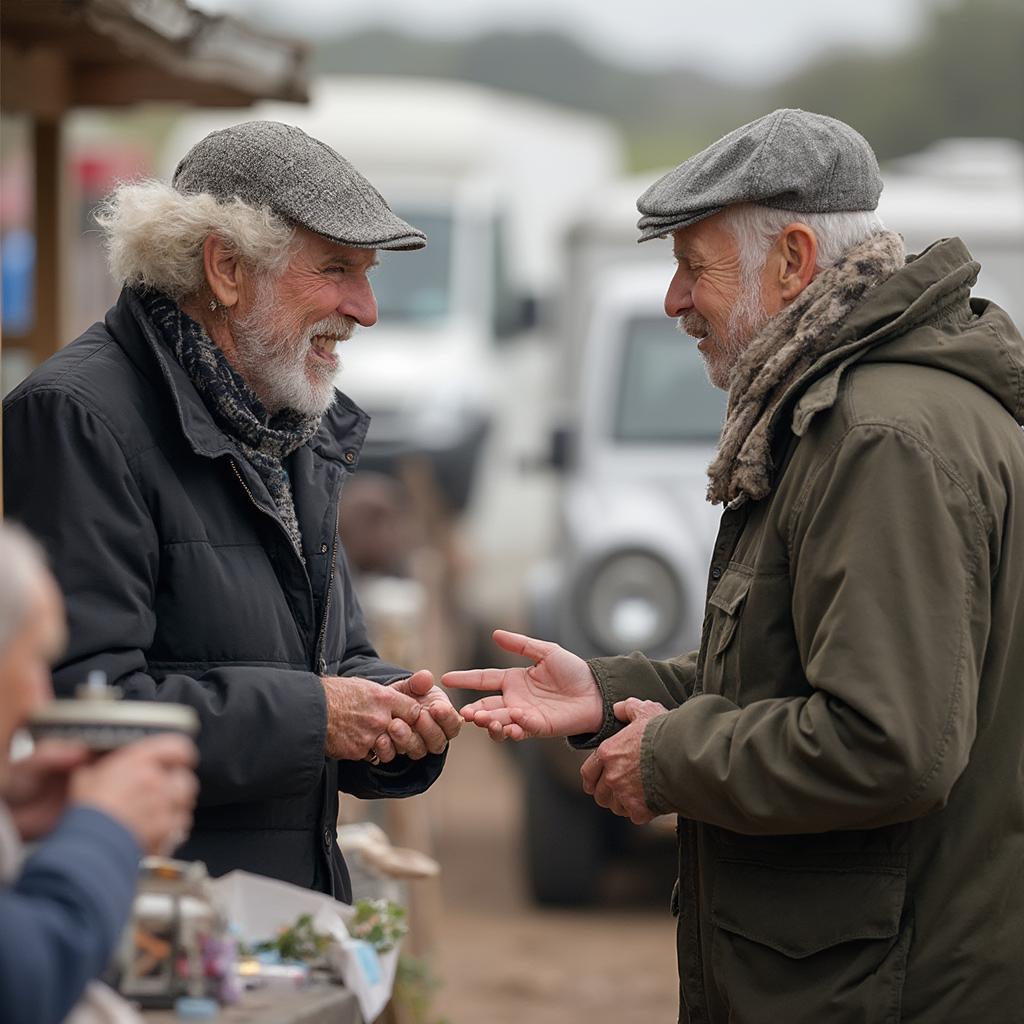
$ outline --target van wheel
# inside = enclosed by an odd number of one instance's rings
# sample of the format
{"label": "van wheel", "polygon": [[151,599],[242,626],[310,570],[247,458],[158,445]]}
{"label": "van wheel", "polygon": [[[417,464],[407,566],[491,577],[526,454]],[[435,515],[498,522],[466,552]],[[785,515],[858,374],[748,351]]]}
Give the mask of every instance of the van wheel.
{"label": "van wheel", "polygon": [[602,870],[606,857],[606,836],[600,808],[581,792],[572,792],[549,770],[537,744],[526,744],[522,751],[526,784],[526,858],[529,887],[534,900],[539,904],[553,906],[582,906],[594,904],[599,894]]}

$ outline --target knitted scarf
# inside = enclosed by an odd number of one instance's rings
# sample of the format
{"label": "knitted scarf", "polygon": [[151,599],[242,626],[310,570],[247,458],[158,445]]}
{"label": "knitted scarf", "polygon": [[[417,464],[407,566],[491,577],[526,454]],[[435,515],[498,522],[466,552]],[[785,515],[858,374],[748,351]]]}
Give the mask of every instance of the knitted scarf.
{"label": "knitted scarf", "polygon": [[747,500],[760,500],[770,492],[773,466],[770,453],[773,414],[793,383],[835,345],[845,318],[861,302],[868,291],[882,283],[904,264],[905,252],[902,238],[894,232],[882,232],[848,249],[837,262],[820,273],[791,304],[770,319],[739,358],[732,375],[727,411],[717,454],[709,469],[708,499],[713,503],[726,503],[735,508]]}
{"label": "knitted scarf", "polygon": [[302,543],[289,479],[283,460],[313,436],[320,424],[320,416],[307,416],[287,407],[271,417],[253,391],[233,368],[221,350],[209,337],[200,325],[186,314],[169,298],[155,290],[142,294],[142,301],[151,320],[184,369],[215,420],[229,435],[266,485],[298,554],[302,558]]}

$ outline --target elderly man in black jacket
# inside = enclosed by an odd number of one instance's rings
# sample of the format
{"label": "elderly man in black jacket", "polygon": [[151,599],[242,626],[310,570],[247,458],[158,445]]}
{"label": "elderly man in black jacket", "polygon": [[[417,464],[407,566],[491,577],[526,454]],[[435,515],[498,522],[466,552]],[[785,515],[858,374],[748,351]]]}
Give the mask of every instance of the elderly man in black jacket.
{"label": "elderly man in black jacket", "polygon": [[200,714],[200,794],[193,833],[177,855],[205,861],[213,874],[242,868],[350,899],[350,882],[334,838],[339,789],[363,797],[401,797],[423,792],[438,776],[459,718],[430,676],[383,663],[370,643],[337,537],[338,493],[356,465],[369,418],[334,386],[338,344],[377,319],[368,275],[378,249],[416,249],[426,244],[423,234],[398,218],[367,180],[334,151],[291,126],[258,120],[210,134],[183,157],[170,186],[154,181],[119,187],[100,216],[122,295],[104,319],[36,370],[4,403],[5,491],[9,515],[28,524],[47,548],[68,605],[69,650],[54,674],[56,691],[66,694],[92,669],[100,669],[130,697],[188,703]]}

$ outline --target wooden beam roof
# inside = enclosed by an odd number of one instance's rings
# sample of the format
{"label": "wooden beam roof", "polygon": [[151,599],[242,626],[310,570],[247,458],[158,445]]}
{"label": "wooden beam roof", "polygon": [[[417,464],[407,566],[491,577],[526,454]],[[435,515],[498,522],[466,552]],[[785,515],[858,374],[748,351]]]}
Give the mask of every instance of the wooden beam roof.
{"label": "wooden beam roof", "polygon": [[307,44],[262,32],[233,17],[206,14],[188,6],[185,0],[4,0],[0,7],[0,44],[2,55],[0,103],[4,110],[58,118],[63,111],[79,106],[112,107],[147,101],[175,101],[204,106],[243,106],[262,98],[303,101],[308,99],[305,65]]}

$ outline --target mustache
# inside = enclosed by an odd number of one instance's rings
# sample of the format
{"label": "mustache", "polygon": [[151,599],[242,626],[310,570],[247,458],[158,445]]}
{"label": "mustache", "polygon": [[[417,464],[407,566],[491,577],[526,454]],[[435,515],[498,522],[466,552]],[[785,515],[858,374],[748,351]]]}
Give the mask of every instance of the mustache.
{"label": "mustache", "polygon": [[358,325],[357,321],[353,318],[339,314],[328,317],[314,324],[304,332],[304,338],[308,341],[319,335],[326,335],[344,341],[352,337]]}
{"label": "mustache", "polygon": [[712,331],[711,326],[707,319],[696,311],[690,311],[677,318],[677,328],[683,333],[695,338],[700,339],[708,337]]}

